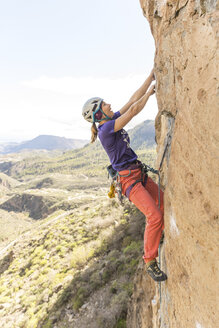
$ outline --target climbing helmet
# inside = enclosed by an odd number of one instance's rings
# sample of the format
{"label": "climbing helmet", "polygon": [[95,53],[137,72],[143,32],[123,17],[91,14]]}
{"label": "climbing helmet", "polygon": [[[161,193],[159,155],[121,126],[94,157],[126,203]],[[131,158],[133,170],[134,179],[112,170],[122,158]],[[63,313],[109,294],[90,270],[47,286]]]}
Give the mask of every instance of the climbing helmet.
{"label": "climbing helmet", "polygon": [[102,114],[101,106],[103,99],[98,97],[95,97],[88,99],[86,103],[84,105],[82,110],[82,114],[85,120],[86,120],[91,123],[100,121],[102,117],[103,112]]}

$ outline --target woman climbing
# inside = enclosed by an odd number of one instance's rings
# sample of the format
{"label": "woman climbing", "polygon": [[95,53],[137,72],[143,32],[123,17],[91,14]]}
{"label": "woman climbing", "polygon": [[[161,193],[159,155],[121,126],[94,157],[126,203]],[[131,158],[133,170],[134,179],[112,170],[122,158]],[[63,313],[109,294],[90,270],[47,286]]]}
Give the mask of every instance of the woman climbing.
{"label": "woman climbing", "polygon": [[[83,106],[82,114],[85,120],[92,123],[91,131],[92,133],[91,142],[94,142],[98,136],[110,160],[112,166],[118,173],[122,187],[122,193],[128,197],[131,202],[135,204],[138,209],[143,212],[147,219],[144,237],[144,260],[146,264],[148,274],[156,281],[163,281],[167,279],[166,275],[158,266],[156,259],[158,255],[158,249],[164,225],[163,216],[163,192],[161,191],[160,202],[161,204],[159,209],[158,202],[158,186],[151,178],[146,176],[143,183],[135,181],[141,180],[142,168],[142,164],[137,158],[136,153],[131,149],[129,136],[123,128],[128,122],[144,108],[150,96],[155,93],[155,86],[151,84],[154,79],[153,69],[150,74],[143,84],[133,95],[128,102],[121,110],[114,113],[111,109],[111,105],[106,103],[102,98],[97,97],[89,99]],[[96,125],[97,121],[99,125],[97,129]]]}

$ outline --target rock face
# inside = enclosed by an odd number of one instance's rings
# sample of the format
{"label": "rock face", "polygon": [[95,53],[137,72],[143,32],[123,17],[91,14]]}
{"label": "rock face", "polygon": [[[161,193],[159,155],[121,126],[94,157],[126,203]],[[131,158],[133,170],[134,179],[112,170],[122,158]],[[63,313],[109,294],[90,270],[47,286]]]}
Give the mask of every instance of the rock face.
{"label": "rock face", "polygon": [[[159,111],[155,122],[158,157],[158,166],[161,159],[165,145],[167,132],[172,138],[163,164],[161,176],[165,194],[165,241],[162,251],[162,269],[168,273],[168,281],[162,284],[161,303],[160,310],[152,317],[153,325],[149,325],[148,320],[132,320],[132,327],[190,328],[215,328],[219,323],[216,294],[218,283],[218,207],[219,203],[217,186],[218,176],[218,100],[217,96],[218,78],[218,12],[219,6],[217,0],[140,0],[143,12],[150,24],[156,47],[155,62],[156,86],[156,93]],[[136,297],[132,302],[138,302]],[[143,317],[139,314],[138,318]]]}
{"label": "rock face", "polygon": [[157,313],[157,298],[155,295],[156,291],[155,290],[155,286],[146,272],[146,267],[141,260],[138,267],[135,275],[134,284],[134,289],[131,302],[130,301],[129,308],[127,318],[127,328],[143,327],[152,328],[153,326],[153,322],[152,324],[154,309]]}

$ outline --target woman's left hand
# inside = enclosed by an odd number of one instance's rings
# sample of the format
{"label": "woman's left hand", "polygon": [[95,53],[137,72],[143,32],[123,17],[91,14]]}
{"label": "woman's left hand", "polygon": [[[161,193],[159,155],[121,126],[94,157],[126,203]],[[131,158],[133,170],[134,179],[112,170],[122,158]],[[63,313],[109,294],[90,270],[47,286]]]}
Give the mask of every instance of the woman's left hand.
{"label": "woman's left hand", "polygon": [[154,68],[153,68],[150,74],[151,81],[154,81],[155,79]]}

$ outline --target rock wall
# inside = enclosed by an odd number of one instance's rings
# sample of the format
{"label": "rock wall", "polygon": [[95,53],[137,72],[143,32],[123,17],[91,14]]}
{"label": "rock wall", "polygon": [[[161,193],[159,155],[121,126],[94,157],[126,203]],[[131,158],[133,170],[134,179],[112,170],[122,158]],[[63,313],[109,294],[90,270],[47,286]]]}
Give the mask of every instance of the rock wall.
{"label": "rock wall", "polygon": [[[218,255],[218,211],[219,207],[218,188],[218,143],[219,139],[218,118],[218,35],[218,0],[139,0],[143,11],[150,24],[156,47],[155,62],[156,86],[156,94],[159,111],[155,121],[158,158],[158,166],[165,147],[167,132],[172,137],[162,169],[162,183],[165,190],[165,241],[162,251],[162,268],[168,275],[168,281],[162,283],[161,300],[160,310],[155,312],[150,322],[140,314],[145,296],[133,295],[133,307],[140,303],[138,316],[133,314],[129,319],[128,325],[133,328],[159,327],[164,328],[215,328],[219,324],[217,291],[219,274],[218,269],[219,260]],[[152,303],[158,300],[158,286]]]}

